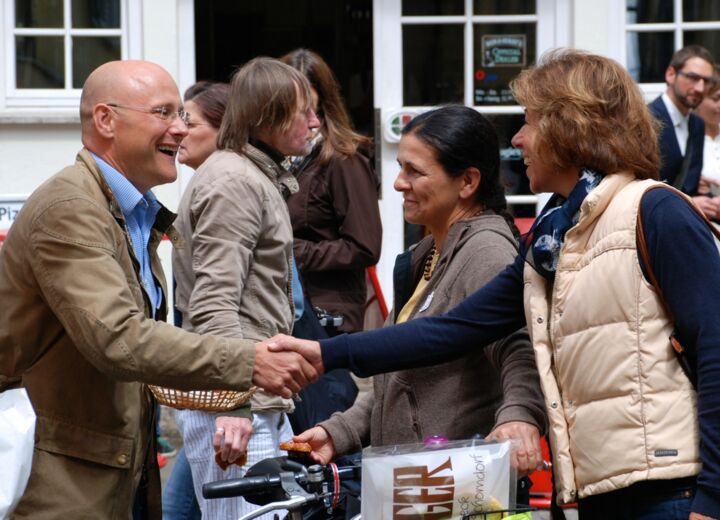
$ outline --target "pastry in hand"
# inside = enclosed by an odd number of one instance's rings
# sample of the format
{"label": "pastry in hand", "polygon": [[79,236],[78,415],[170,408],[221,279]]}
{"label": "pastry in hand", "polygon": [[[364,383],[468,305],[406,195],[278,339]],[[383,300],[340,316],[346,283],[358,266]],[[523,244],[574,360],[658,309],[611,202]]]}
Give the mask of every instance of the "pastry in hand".
{"label": "pastry in hand", "polygon": [[301,462],[310,462],[310,454],[312,451],[310,444],[303,442],[295,442],[291,441],[284,442],[279,445],[280,449],[288,452],[288,458],[294,460]]}
{"label": "pastry in hand", "polygon": [[247,462],[247,452],[243,452],[236,460],[231,463],[227,461],[222,460],[221,450],[217,450],[215,456],[215,460],[218,466],[224,471],[232,464],[235,464],[239,466],[244,466]]}

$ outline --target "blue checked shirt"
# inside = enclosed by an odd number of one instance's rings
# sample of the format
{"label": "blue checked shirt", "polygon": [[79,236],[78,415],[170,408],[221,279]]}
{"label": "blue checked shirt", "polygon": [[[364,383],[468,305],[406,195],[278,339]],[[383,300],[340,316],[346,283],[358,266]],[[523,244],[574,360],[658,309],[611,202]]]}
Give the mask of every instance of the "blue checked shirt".
{"label": "blue checked shirt", "polygon": [[126,177],[96,155],[91,153],[106,181],[110,187],[119,205],[127,224],[127,228],[136,258],[139,263],[142,283],[151,303],[153,317],[162,300],[161,288],[156,283],[152,271],[148,246],[150,235],[157,214],[161,206],[152,192],[148,191],[143,196]]}

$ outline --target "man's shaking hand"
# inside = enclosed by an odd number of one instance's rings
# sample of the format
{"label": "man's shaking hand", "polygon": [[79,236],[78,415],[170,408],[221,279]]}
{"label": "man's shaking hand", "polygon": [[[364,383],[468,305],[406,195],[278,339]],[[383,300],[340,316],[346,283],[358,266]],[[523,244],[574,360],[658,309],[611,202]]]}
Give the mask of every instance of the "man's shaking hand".
{"label": "man's shaking hand", "polygon": [[283,352],[295,352],[301,355],[312,365],[319,375],[324,374],[324,369],[319,341],[315,341],[300,339],[285,335],[279,334],[266,341],[270,351],[278,353]]}
{"label": "man's shaking hand", "polygon": [[[303,388],[317,381],[323,371],[316,369],[316,363],[311,363],[302,355],[294,352],[300,349],[286,348],[275,348],[271,351],[268,346],[280,336],[276,336],[270,340],[254,344],[256,350],[253,371],[253,383],[271,393],[289,398]],[[317,349],[319,359],[319,343]],[[295,339],[286,336],[284,338]]]}

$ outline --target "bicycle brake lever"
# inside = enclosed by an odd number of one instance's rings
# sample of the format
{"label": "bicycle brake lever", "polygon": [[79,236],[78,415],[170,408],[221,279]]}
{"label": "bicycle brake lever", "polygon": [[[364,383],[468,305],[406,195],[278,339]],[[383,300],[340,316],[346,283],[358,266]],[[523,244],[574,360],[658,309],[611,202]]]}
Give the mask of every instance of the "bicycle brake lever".
{"label": "bicycle brake lever", "polygon": [[316,496],[307,492],[301,485],[299,485],[293,472],[281,472],[280,475],[281,487],[289,497],[297,497],[312,498],[315,500]]}
{"label": "bicycle brake lever", "polygon": [[296,496],[286,500],[269,503],[239,518],[239,520],[251,520],[259,517],[266,513],[280,509],[286,509],[291,511],[295,508],[299,507],[309,502],[308,497]]}

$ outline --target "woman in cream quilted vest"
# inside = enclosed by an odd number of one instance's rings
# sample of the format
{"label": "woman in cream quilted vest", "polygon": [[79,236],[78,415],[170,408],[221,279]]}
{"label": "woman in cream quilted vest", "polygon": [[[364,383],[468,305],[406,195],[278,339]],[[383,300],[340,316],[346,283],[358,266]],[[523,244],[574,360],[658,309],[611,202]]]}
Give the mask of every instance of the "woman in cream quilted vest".
{"label": "woman in cream quilted vest", "polygon": [[[608,58],[572,50],[559,50],[546,55],[536,67],[523,71],[511,86],[517,101],[526,107],[526,122],[512,141],[522,151],[532,191],[555,193],[534,224],[515,263],[449,313],[371,332],[339,337],[318,343],[276,338],[277,347],[298,349],[326,370],[344,366],[361,376],[441,362],[527,324],[532,337],[548,413],[558,501],[562,503],[579,502],[580,519],[720,519],[720,260],[711,232],[682,195],[668,189],[656,189],[659,166],[656,126],[634,81],[621,66]],[[681,366],[668,338],[674,328],[698,377],[697,393]],[[639,259],[636,235],[639,212],[649,254],[647,267]],[[535,468],[541,455],[528,449],[517,456],[522,470]],[[648,280],[652,270],[669,305],[673,322]]]}

